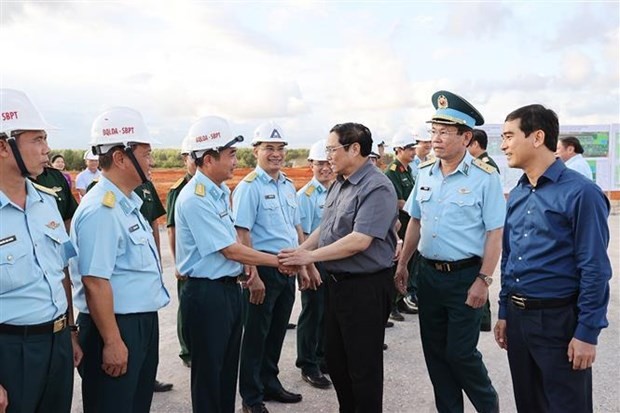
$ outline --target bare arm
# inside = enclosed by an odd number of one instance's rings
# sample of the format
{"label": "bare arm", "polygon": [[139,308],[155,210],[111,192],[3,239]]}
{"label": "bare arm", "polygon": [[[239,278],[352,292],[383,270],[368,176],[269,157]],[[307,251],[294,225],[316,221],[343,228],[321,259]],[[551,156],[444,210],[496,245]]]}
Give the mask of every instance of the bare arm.
{"label": "bare arm", "polygon": [[[501,244],[503,232],[503,228],[498,228],[498,229],[487,231],[480,273],[488,276],[492,275],[499,258],[501,251]],[[488,287],[482,279],[478,278],[477,277],[469,289],[467,299],[465,303],[473,308],[480,308],[485,304],[488,298]]]}
{"label": "bare arm", "polygon": [[[265,297],[265,286],[261,279],[255,266],[255,265],[250,264],[247,270],[249,277],[247,281],[247,286],[250,292],[250,296],[249,300],[251,304],[262,304]],[[240,227],[236,227],[237,234],[240,242],[247,247],[252,249],[252,243],[250,231],[248,229]]]}
{"label": "bare arm", "polygon": [[394,281],[397,289],[402,294],[406,294],[409,274],[407,265],[411,259],[413,253],[417,250],[420,237],[420,223],[419,219],[411,218],[406,231],[403,245],[397,267]]}
{"label": "bare arm", "polygon": [[107,374],[113,377],[119,377],[127,372],[128,351],[122,339],[116,320],[114,312],[114,305],[112,289],[109,280],[91,276],[84,276],[82,279],[84,286],[86,295],[86,299],[90,314],[102,338],[104,344],[103,353],[103,363],[102,368]]}
{"label": "bare arm", "polygon": [[295,249],[285,249],[278,255],[280,262],[286,265],[306,265],[320,261],[329,261],[341,259],[349,257],[367,249],[373,240],[373,237],[355,231],[349,234],[333,243],[317,249],[310,251],[306,249],[317,232],[316,230],[304,243],[301,248]]}

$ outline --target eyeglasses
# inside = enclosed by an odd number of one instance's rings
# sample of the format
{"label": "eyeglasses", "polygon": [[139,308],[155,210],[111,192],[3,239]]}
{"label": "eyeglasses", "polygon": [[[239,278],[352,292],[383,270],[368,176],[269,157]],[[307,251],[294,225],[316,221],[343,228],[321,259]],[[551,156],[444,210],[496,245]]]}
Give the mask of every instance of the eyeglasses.
{"label": "eyeglasses", "polygon": [[321,168],[327,167],[331,167],[330,163],[327,161],[313,161],[312,164],[314,166]]}
{"label": "eyeglasses", "polygon": [[458,131],[459,130],[455,131],[444,130],[446,129],[438,131],[434,130],[429,131],[429,133],[432,138],[435,137],[446,138],[450,135],[454,134],[459,135]]}
{"label": "eyeglasses", "polygon": [[286,152],[286,148],[284,146],[280,147],[266,146],[260,146],[259,149],[265,151],[269,153],[273,153],[277,152],[280,153],[284,153]]}
{"label": "eyeglasses", "polygon": [[344,144],[346,145],[342,145],[334,147],[325,147],[325,151],[327,155],[330,155],[338,149],[343,148],[345,148],[351,145],[352,144]]}

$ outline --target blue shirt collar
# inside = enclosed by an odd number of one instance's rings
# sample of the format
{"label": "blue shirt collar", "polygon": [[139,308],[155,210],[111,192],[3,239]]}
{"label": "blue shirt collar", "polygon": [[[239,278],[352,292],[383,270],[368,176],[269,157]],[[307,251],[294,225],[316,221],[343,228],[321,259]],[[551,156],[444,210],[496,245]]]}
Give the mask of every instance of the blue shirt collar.
{"label": "blue shirt collar", "polygon": [[319,193],[321,193],[327,190],[325,186],[318,181],[317,179],[313,177],[311,181],[311,185],[313,185]]}
{"label": "blue shirt collar", "polygon": [[108,179],[102,174],[96,187],[98,187],[100,191],[104,193],[108,191],[113,192],[116,198],[118,204],[126,215],[129,215],[134,212],[134,209],[140,211],[143,201],[133,190],[128,198],[113,182]]}
{"label": "blue shirt collar", "polygon": [[[474,159],[468,151],[466,150],[463,158],[457,167],[450,175],[460,172],[464,174],[464,175],[468,175],[471,168],[471,164]],[[431,167],[430,176],[434,173],[441,173],[440,169],[440,165],[441,159],[437,158],[435,162]]]}
{"label": "blue shirt collar", "polygon": [[197,170],[195,175],[195,179],[197,183],[204,185],[205,189],[205,192],[209,194],[214,200],[218,200],[224,197],[230,196],[230,189],[222,182],[218,187],[212,180],[199,170]]}
{"label": "blue shirt collar", "polygon": [[[26,210],[28,207],[36,202],[43,202],[43,198],[41,194],[36,189],[32,183],[29,179],[25,179],[26,191]],[[12,202],[1,190],[0,193],[0,209],[1,209],[8,205],[13,205],[17,207],[17,205]],[[21,206],[19,209],[21,210]]]}
{"label": "blue shirt collar", "polygon": [[278,181],[276,182],[281,183],[286,180],[286,176],[281,170],[279,173],[278,178],[279,179],[275,180],[266,172],[259,166],[257,165],[255,169],[255,173],[256,172],[259,179],[265,183],[268,183],[272,181]]}
{"label": "blue shirt collar", "polygon": [[[537,186],[545,182],[546,181],[557,182],[562,174],[567,168],[564,163],[560,159],[556,159],[538,179]],[[526,174],[524,173],[519,180],[519,185],[523,186],[531,185]]]}

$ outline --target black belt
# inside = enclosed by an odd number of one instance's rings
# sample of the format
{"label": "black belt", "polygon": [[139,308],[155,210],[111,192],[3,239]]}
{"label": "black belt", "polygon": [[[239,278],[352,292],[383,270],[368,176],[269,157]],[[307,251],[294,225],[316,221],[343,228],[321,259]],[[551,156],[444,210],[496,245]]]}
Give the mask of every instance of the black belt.
{"label": "black belt", "polygon": [[52,321],[45,323],[34,325],[20,325],[0,324],[0,334],[22,335],[24,336],[46,334],[53,334],[64,330],[68,325],[68,320],[66,314],[63,315]]}
{"label": "black belt", "polygon": [[370,277],[379,276],[385,273],[391,273],[391,268],[386,268],[386,269],[371,273],[354,273],[346,272],[338,273],[328,272],[329,277],[332,278],[333,281],[338,282],[345,280],[350,280],[366,278]]}
{"label": "black belt", "polygon": [[239,282],[239,277],[237,276],[225,276],[216,279],[212,279],[205,277],[188,277],[188,279],[202,281],[208,281],[224,283],[229,283],[234,284]]}
{"label": "black belt", "polygon": [[450,272],[459,270],[481,264],[481,258],[477,256],[461,260],[455,261],[438,261],[429,259],[422,256],[422,259],[426,261],[429,266],[434,267],[435,270],[442,272]]}
{"label": "black belt", "polygon": [[515,307],[522,310],[531,310],[546,309],[563,307],[575,303],[577,298],[575,295],[563,298],[536,299],[528,298],[517,295],[511,295],[510,300]]}

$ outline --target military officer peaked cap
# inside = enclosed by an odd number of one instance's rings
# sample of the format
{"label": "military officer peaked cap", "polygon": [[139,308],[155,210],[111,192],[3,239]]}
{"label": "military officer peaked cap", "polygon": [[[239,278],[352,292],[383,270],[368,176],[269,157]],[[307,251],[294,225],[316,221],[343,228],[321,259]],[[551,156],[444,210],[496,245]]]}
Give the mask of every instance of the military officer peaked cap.
{"label": "military officer peaked cap", "polygon": [[436,123],[450,125],[464,125],[473,128],[484,124],[484,119],[477,109],[470,104],[467,100],[449,91],[441,90],[433,94],[432,101],[436,111],[432,118],[428,123]]}

